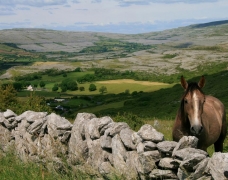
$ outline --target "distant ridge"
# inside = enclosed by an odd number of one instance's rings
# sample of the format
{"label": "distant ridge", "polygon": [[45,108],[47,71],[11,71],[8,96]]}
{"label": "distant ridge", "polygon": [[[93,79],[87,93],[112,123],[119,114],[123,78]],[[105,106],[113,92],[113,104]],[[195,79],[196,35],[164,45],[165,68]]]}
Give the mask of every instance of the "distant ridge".
{"label": "distant ridge", "polygon": [[202,28],[206,27],[219,25],[228,24],[228,20],[223,20],[221,21],[217,21],[206,23],[194,25],[191,27],[196,28]]}

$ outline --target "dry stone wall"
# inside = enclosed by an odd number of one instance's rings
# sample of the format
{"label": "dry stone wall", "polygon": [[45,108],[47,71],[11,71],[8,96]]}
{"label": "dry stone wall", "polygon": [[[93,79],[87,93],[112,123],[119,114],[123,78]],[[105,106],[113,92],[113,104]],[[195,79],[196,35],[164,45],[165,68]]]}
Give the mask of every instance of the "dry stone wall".
{"label": "dry stone wall", "polygon": [[68,164],[73,167],[83,163],[90,165],[94,169],[107,178],[114,173],[121,175],[127,179],[213,179],[217,180],[228,179],[228,153],[214,153],[210,158],[205,151],[196,149],[198,140],[195,136],[185,136],[178,142],[164,140],[164,135],[148,124],[143,125],[138,132],[133,131],[125,122],[114,122],[109,116],[98,118],[93,114],[87,113],[79,113],[72,125],[67,119],[53,113],[26,111],[19,116],[10,110],[4,112],[0,112],[0,147],[3,152],[7,152],[13,145],[18,156],[25,162],[31,160],[37,162],[54,162],[54,168],[59,169],[63,168],[62,156],[66,157]]}

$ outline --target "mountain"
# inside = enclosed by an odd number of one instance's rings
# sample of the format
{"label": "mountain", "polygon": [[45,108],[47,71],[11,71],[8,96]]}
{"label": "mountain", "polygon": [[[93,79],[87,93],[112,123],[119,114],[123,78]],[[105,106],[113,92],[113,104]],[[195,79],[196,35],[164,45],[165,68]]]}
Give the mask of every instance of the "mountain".
{"label": "mountain", "polygon": [[[0,63],[5,62],[20,62],[20,66],[23,58],[23,63],[28,62],[26,65],[28,71],[55,67],[65,69],[74,68],[78,66],[83,68],[98,67],[112,68],[120,70],[137,70],[149,72],[156,74],[173,74],[182,71],[197,71],[203,65],[206,67],[228,62],[228,20],[201,24],[192,25],[163,31],[132,35],[109,33],[85,32],[81,32],[59,31],[43,29],[9,29],[0,31]],[[42,63],[37,66],[37,61],[48,62],[52,61],[52,64]],[[7,67],[6,70],[13,66]]]}

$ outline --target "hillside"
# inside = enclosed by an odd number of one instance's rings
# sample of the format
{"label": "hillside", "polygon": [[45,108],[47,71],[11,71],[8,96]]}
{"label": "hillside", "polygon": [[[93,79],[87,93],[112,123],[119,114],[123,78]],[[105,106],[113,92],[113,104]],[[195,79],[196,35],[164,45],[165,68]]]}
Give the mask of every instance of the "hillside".
{"label": "hillside", "polygon": [[[12,29],[0,31],[0,61],[1,67],[0,71],[5,72],[0,78],[12,77],[15,74],[23,74],[33,71],[37,71],[50,68],[73,69],[77,67],[87,68],[96,67],[100,67],[111,68],[121,70],[129,70],[150,72],[156,75],[166,74],[167,75],[186,72],[201,72],[205,73],[202,67],[208,68],[216,66],[220,64],[227,64],[228,60],[228,25],[226,21],[195,25],[157,32],[130,35],[107,33],[85,32],[75,32],[59,31],[40,29]],[[223,65],[221,69],[215,71],[227,70],[227,65]]]}

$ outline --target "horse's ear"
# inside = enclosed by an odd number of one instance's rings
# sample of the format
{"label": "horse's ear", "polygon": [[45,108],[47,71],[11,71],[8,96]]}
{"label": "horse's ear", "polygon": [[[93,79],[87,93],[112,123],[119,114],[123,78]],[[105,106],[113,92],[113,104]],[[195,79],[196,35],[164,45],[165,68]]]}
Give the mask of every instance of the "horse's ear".
{"label": "horse's ear", "polygon": [[186,90],[188,86],[188,84],[184,78],[185,77],[181,76],[181,86]]}
{"label": "horse's ear", "polygon": [[205,84],[205,80],[204,76],[202,76],[198,83],[198,86],[201,88],[203,88]]}

